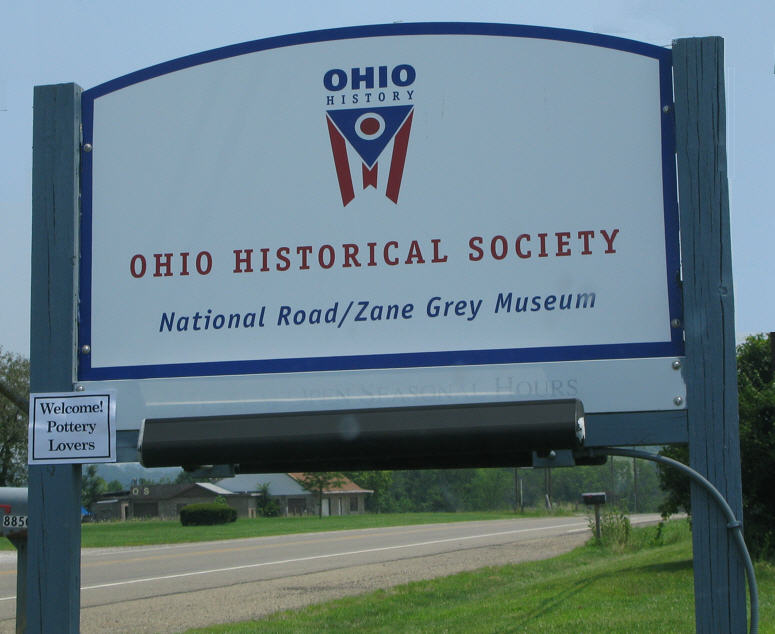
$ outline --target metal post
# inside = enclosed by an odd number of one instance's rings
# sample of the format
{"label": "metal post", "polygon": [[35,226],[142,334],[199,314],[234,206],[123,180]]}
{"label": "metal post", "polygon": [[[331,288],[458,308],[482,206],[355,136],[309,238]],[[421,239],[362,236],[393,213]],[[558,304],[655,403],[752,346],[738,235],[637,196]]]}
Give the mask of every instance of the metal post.
{"label": "metal post", "polygon": [[[686,363],[684,368],[687,392],[690,466],[704,476],[721,492],[738,518],[742,517],[742,505],[730,234],[726,168],[723,39],[718,37],[679,39],[673,45],[676,139],[682,245],[684,311]],[[746,628],[746,610],[743,561],[735,545],[723,513],[716,508],[706,491],[693,483],[691,497],[693,535],[696,632],[743,632]]]}
{"label": "metal post", "polygon": [[[80,87],[74,84],[36,86],[34,94],[33,151],[30,386],[32,392],[68,392],[73,390],[75,377],[76,318],[77,302],[80,127]],[[29,468],[29,508],[26,631],[30,633],[78,632],[80,601],[80,465],[34,465]]]}

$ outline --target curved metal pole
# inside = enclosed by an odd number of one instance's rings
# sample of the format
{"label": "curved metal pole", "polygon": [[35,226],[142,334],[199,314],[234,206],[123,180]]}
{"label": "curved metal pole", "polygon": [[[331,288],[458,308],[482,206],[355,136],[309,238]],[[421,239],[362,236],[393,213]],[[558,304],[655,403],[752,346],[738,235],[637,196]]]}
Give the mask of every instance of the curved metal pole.
{"label": "curved metal pole", "polygon": [[758,591],[753,564],[743,538],[741,522],[736,519],[730,506],[715,486],[695,470],[677,461],[667,457],[638,450],[623,448],[597,448],[589,450],[594,454],[640,458],[672,466],[685,474],[705,489],[718,504],[728,519],[727,527],[734,530],[736,541],[744,561],[750,590],[751,611],[750,622],[750,634],[757,634],[759,618]]}

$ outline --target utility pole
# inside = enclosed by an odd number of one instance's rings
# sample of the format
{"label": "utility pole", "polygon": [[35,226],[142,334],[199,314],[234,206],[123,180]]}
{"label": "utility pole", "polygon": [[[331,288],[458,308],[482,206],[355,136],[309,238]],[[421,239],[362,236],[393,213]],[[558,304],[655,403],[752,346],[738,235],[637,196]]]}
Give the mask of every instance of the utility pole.
{"label": "utility pole", "polygon": [[614,457],[609,455],[610,471],[610,504],[614,506],[615,500],[615,472]]}
{"label": "utility pole", "polygon": [[633,457],[633,477],[634,495],[634,499],[633,510],[636,514],[638,511],[638,476],[637,459]]}
{"label": "utility pole", "polygon": [[514,471],[515,501],[515,509],[522,513],[524,509],[523,496],[523,482],[519,472],[519,468],[515,466]]}
{"label": "utility pole", "polygon": [[551,483],[551,467],[544,467],[545,479],[545,504],[548,511],[552,511],[552,504],[551,500],[552,496]]}

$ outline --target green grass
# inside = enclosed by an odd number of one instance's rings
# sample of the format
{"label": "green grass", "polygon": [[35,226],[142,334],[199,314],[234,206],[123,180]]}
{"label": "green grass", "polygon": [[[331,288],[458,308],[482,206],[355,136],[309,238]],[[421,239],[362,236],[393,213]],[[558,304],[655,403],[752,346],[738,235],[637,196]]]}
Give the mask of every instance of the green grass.
{"label": "green grass", "polygon": [[[263,620],[192,630],[188,634],[243,633],[391,632],[453,633],[550,632],[555,633],[694,632],[694,608],[690,535],[686,522],[670,522],[659,539],[656,527],[634,529],[629,547],[608,548],[590,544],[565,555],[544,561],[490,568],[430,581],[412,583],[390,589],[313,606],[302,610],[278,613]],[[761,632],[775,632],[775,567],[762,563],[757,569],[761,609]]]}
{"label": "green grass", "polygon": [[[522,514],[507,512],[427,513],[371,514],[327,517],[322,519],[315,517],[238,519],[235,523],[213,526],[193,526],[183,527],[178,520],[139,520],[93,523],[82,524],[82,547],[113,547],[198,542],[289,534],[421,524],[500,519],[510,519],[546,515],[543,511],[529,511]],[[0,550],[10,550],[14,548],[7,539],[1,539]],[[568,512],[555,512],[554,515],[571,514]]]}

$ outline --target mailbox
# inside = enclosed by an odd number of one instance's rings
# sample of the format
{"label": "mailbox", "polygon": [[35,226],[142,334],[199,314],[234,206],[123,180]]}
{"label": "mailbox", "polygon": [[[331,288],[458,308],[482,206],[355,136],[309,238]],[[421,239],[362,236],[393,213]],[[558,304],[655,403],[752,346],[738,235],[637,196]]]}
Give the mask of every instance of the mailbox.
{"label": "mailbox", "polygon": [[582,499],[584,503],[589,506],[594,506],[595,520],[595,535],[598,541],[601,539],[600,507],[602,505],[606,503],[606,492],[589,492],[587,493],[582,493]]}
{"label": "mailbox", "polygon": [[9,537],[18,534],[26,533],[28,520],[28,493],[27,488],[15,487],[0,487],[0,528],[2,528],[2,536]]}
{"label": "mailbox", "polygon": [[592,492],[590,493],[582,493],[582,499],[585,505],[601,505],[606,503],[606,492]]}

